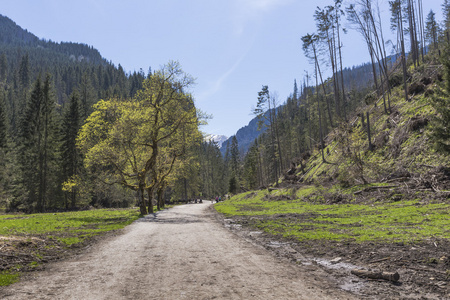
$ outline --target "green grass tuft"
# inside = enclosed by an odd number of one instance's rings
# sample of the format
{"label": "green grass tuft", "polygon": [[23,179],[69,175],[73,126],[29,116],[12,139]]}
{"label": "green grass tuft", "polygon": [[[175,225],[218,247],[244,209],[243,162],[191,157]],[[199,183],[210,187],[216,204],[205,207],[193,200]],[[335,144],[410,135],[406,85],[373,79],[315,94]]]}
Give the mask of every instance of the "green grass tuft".
{"label": "green grass tuft", "polygon": [[20,274],[18,273],[13,272],[9,271],[2,271],[4,272],[0,272],[0,286],[7,286],[12,284],[18,281],[20,277]]}

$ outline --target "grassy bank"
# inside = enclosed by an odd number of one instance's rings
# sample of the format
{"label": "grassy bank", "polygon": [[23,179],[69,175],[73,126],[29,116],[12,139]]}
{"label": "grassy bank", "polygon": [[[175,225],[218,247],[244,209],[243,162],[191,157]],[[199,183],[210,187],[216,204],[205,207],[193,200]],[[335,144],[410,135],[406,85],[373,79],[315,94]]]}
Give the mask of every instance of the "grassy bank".
{"label": "grassy bank", "polygon": [[228,201],[216,204],[216,210],[228,216],[242,216],[249,220],[249,224],[271,234],[302,241],[306,240],[343,241],[363,242],[367,241],[384,242],[394,241],[399,242],[411,242],[420,241],[431,238],[450,238],[450,203],[436,202],[426,202],[419,200],[395,201],[395,197],[383,202],[374,202],[358,203],[350,197],[345,203],[334,204],[328,203],[326,196],[334,194],[328,190],[310,186],[296,191],[290,190],[262,191],[245,193],[235,196]]}
{"label": "grassy bank", "polygon": [[0,215],[0,247],[2,252],[1,261],[0,286],[7,285],[17,281],[21,272],[39,269],[44,262],[64,256],[68,250],[82,245],[91,238],[107,232],[125,227],[140,217],[138,209],[121,209],[117,210],[99,209],[95,210],[72,212],[22,215],[12,214]]}

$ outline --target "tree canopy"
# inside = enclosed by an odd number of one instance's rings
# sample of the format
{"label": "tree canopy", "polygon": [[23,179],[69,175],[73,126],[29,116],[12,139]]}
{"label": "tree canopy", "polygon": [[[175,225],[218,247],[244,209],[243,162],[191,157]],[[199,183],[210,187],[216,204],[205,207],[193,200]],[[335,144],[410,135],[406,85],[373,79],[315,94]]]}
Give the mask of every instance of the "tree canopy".
{"label": "tree canopy", "polygon": [[147,213],[144,198],[144,191],[147,191],[149,202],[149,212],[153,212],[152,200],[157,189],[167,183],[176,163],[180,161],[186,153],[187,146],[200,141],[201,134],[198,129],[200,122],[192,97],[186,90],[195,82],[192,77],[183,72],[178,62],[171,62],[152,75],[143,82],[143,87],[130,102],[113,99],[101,101],[94,106],[94,111],[87,119],[78,136],[78,144],[86,156],[85,161],[86,167],[101,175],[101,179],[109,184],[118,183],[133,190],[137,191],[140,197],[140,207],[142,215]]}

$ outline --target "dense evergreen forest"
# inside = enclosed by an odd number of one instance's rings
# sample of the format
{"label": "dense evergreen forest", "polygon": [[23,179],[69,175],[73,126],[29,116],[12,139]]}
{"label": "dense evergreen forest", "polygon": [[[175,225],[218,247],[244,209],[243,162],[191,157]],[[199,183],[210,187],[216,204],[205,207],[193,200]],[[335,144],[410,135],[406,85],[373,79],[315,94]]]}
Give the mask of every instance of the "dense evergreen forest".
{"label": "dense evergreen forest", "polygon": [[[432,10],[426,16],[422,9],[422,0],[398,0],[389,2],[391,31],[397,39],[388,43],[380,25],[388,21],[382,20],[374,1],[358,1],[344,8],[341,0],[333,0],[330,5],[313,12],[318,31],[299,36],[299,47],[310,62],[312,69],[300,83],[294,82],[292,94],[280,105],[280,99],[265,85],[255,93],[255,119],[251,124],[251,130],[261,132],[256,139],[245,136],[245,151],[241,151],[236,135],[224,143],[224,151],[215,143],[204,139],[198,129],[205,119],[196,109],[191,95],[185,92],[194,80],[175,62],[170,62],[160,70],[128,73],[105,59],[91,46],[73,43],[59,43],[43,40],[22,29],[7,17],[0,17],[0,206],[9,211],[37,212],[95,207],[125,207],[139,204],[142,215],[165,206],[165,202],[212,197],[275,185],[299,170],[305,174],[308,158],[318,153],[325,164],[332,145],[338,138],[346,147],[341,149],[356,170],[361,163],[360,149],[350,142],[352,125],[360,119],[364,131],[359,135],[369,143],[369,152],[375,148],[370,131],[370,108],[379,105],[385,115],[395,114],[397,110],[391,104],[394,89],[401,87],[408,102],[420,87],[411,77],[426,64],[448,65],[448,41],[450,18],[450,2],[445,0],[442,6],[445,19],[441,25]],[[357,30],[366,44],[372,62],[359,67],[343,68],[341,39],[344,23],[353,24],[351,30]],[[435,100],[443,115],[435,124],[433,139],[439,151],[448,151],[448,100]],[[325,66],[332,69],[330,79],[323,76]],[[355,171],[354,176],[365,182],[367,178]],[[393,49],[394,55],[386,55]]]}
{"label": "dense evergreen forest", "polygon": [[72,43],[58,43],[42,40],[21,28],[8,18],[0,15],[0,156],[0,196],[1,206],[10,211],[44,211],[85,207],[89,205],[109,207],[136,205],[136,192],[100,179],[98,175],[86,169],[83,163],[84,155],[76,144],[77,135],[89,116],[94,112],[94,105],[101,99],[124,101],[134,98],[153,74],[150,70],[146,75],[142,70],[127,75],[121,66],[116,66],[104,59],[97,50],[88,45]]}

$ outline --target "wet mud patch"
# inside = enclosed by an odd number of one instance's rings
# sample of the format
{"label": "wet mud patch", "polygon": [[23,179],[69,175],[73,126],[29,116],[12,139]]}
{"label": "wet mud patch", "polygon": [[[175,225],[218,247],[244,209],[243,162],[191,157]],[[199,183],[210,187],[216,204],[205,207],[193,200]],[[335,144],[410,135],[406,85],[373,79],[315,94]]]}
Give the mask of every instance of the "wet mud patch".
{"label": "wet mud patch", "polygon": [[[330,274],[341,289],[352,292],[357,296],[366,299],[450,299],[450,242],[446,239],[430,239],[425,241],[408,243],[402,242],[359,242],[348,240],[344,242],[317,240],[306,240],[302,241],[292,238],[286,238],[281,235],[268,234],[254,225],[264,219],[274,219],[274,216],[263,216],[253,217],[240,216],[224,218],[218,214],[225,227],[242,237],[271,251],[275,256],[286,259],[303,267],[320,268]],[[351,274],[352,269],[360,269],[373,271],[396,272],[400,275],[400,280],[396,282],[363,278]],[[294,214],[281,216],[287,218],[299,218]]]}

